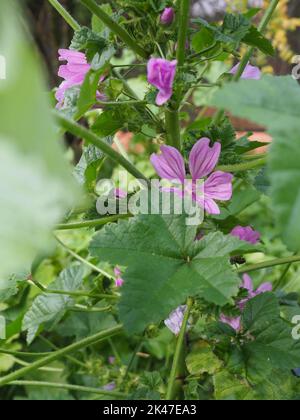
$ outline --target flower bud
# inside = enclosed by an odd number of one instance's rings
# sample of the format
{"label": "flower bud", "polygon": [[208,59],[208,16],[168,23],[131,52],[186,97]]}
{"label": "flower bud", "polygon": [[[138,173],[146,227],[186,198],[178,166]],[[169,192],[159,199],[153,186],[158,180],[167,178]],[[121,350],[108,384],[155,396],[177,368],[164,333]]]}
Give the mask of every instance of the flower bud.
{"label": "flower bud", "polygon": [[174,9],[171,7],[167,8],[165,8],[161,15],[160,20],[161,24],[168,26],[172,24],[174,20],[175,14]]}

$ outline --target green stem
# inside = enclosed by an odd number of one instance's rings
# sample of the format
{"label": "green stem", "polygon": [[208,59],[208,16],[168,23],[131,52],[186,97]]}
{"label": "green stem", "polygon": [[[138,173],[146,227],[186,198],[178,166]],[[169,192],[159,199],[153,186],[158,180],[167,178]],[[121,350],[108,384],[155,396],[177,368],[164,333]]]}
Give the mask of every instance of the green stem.
{"label": "green stem", "polygon": [[182,357],[182,353],[184,348],[184,341],[186,330],[191,309],[194,301],[190,298],[188,298],[187,303],[187,308],[185,313],[180,332],[177,340],[174,357],[172,366],[170,374],[166,396],[166,400],[173,400],[175,396],[175,392],[176,386],[175,387],[176,378],[179,368],[180,361]]}
{"label": "green stem", "polygon": [[123,167],[131,174],[136,178],[140,180],[144,180],[150,187],[150,181],[132,164],[119,153],[114,150],[113,148],[100,138],[90,131],[84,127],[55,111],[54,114],[57,121],[64,129],[76,136],[83,139],[88,143],[92,144],[102,151],[103,153],[115,162]]}
{"label": "green stem", "polygon": [[86,297],[90,298],[107,299],[114,300],[119,298],[120,297],[116,295],[98,294],[94,294],[89,292],[79,291],[68,291],[52,289],[48,289],[44,286],[34,280],[30,280],[33,284],[39,288],[43,293],[52,294],[65,295],[73,297]]}
{"label": "green stem", "polygon": [[238,269],[238,273],[245,273],[254,271],[266,268],[274,267],[275,266],[289,264],[293,263],[300,262],[300,255],[296,255],[296,256],[287,257],[283,258],[280,258],[256,264],[244,266]]}
{"label": "green stem", "polygon": [[181,139],[180,130],[179,113],[178,111],[167,109],[165,112],[165,122],[167,137],[167,144],[175,147],[179,150],[181,150]]}
{"label": "green stem", "polygon": [[147,101],[141,100],[137,100],[119,101],[103,101],[97,100],[96,104],[103,106],[113,106],[132,105],[143,105],[147,104]]}
{"label": "green stem", "polygon": [[62,357],[86,347],[90,346],[98,342],[109,338],[121,332],[123,327],[122,325],[118,325],[112,328],[102,331],[101,332],[86,338],[85,338],[66,347],[56,351],[49,355],[27,366],[0,378],[0,386],[3,386],[24,376],[37,370],[38,369],[51,363]]}
{"label": "green stem", "polygon": [[67,310],[74,312],[79,312],[94,313],[98,313],[105,312],[111,310],[111,306],[101,307],[103,308],[92,307],[88,307],[80,305],[76,305],[76,306],[70,308]]}
{"label": "green stem", "polygon": [[13,386],[30,386],[39,387],[54,388],[72,391],[83,392],[101,395],[104,396],[113,397],[117,399],[124,399],[128,396],[126,394],[116,391],[108,391],[97,388],[75,385],[59,383],[50,382],[32,381],[13,381],[6,385]]}
{"label": "green stem", "polygon": [[[72,356],[66,354],[65,359],[70,361],[72,363],[86,370],[86,365],[82,362],[80,361],[76,358]],[[55,350],[59,350],[59,348],[53,343],[48,339],[41,335],[40,334],[39,339],[45,343],[51,348]],[[49,354],[51,354],[50,352]]]}
{"label": "green stem", "polygon": [[89,220],[78,222],[71,223],[61,224],[56,225],[55,230],[73,230],[87,228],[92,228],[101,226],[118,221],[120,219],[126,219],[130,217],[133,217],[129,214],[124,215],[120,214],[116,214],[118,215],[114,215],[106,217],[100,218],[102,219]]}
{"label": "green stem", "polygon": [[82,257],[72,250],[65,244],[55,235],[54,236],[55,238],[58,243],[71,255],[76,259],[84,264],[93,270],[106,277],[114,281],[115,279],[115,277],[106,272],[95,265],[91,263]]}
{"label": "green stem", "polygon": [[0,349],[0,354],[5,354],[14,356],[19,357],[44,357],[50,354],[51,354],[51,352],[35,353],[27,352],[9,351],[11,350]]}
{"label": "green stem", "polygon": [[181,0],[179,16],[179,27],[177,47],[177,56],[178,66],[183,66],[185,62],[186,48],[186,44],[188,29],[189,16],[190,4],[190,0]]}
{"label": "green stem", "polygon": [[49,2],[57,11],[69,25],[74,31],[79,31],[81,28],[77,21],[73,18],[65,8],[60,4],[58,0],[48,0]]}
{"label": "green stem", "polygon": [[85,6],[95,15],[114,33],[129,47],[138,55],[145,59],[147,59],[149,55],[144,49],[140,47],[136,39],[135,39],[122,27],[117,23],[93,0],[81,0],[81,3]]}
{"label": "green stem", "polygon": [[265,165],[266,165],[267,159],[268,158],[261,158],[263,159],[258,159],[251,161],[252,160],[243,163],[232,165],[221,165],[216,168],[216,169],[224,172],[228,172],[232,173],[244,171],[259,168]]}

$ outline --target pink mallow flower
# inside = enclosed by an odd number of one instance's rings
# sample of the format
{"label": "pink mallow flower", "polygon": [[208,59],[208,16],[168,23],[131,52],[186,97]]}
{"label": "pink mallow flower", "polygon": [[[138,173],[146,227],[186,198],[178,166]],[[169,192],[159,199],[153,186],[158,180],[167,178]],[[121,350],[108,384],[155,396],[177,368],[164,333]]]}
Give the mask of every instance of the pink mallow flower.
{"label": "pink mallow flower", "polygon": [[241,327],[241,316],[235,317],[228,317],[223,314],[221,314],[220,319],[221,322],[228,325],[236,331],[240,331]]}
{"label": "pink mallow flower", "polygon": [[271,292],[273,289],[273,285],[269,282],[262,283],[255,291],[254,288],[253,282],[251,278],[248,274],[244,274],[243,277],[243,281],[241,287],[243,289],[244,289],[248,291],[248,297],[242,300],[238,303],[238,305],[241,311],[243,311],[247,302],[253,298],[259,295],[267,292]]}
{"label": "pink mallow flower", "polygon": [[[242,283],[241,288],[248,291],[248,297],[239,301],[238,306],[241,312],[243,312],[248,301],[261,294],[272,291],[273,287],[271,283],[267,282],[264,283],[255,290],[254,289],[253,282],[251,278],[248,274],[244,274]],[[241,316],[237,317],[228,317],[221,313],[220,320],[221,322],[226,324],[232,327],[236,332],[240,331],[241,327]]]}
{"label": "pink mallow flower", "polygon": [[242,240],[254,245],[258,243],[260,239],[261,236],[259,232],[254,230],[249,226],[245,227],[240,226],[236,226],[231,232],[230,234]]}
{"label": "pink mallow flower", "polygon": [[81,52],[65,49],[59,49],[59,61],[67,61],[67,64],[62,65],[59,67],[58,76],[64,79],[64,80],[59,87],[56,93],[56,98],[58,102],[58,107],[62,107],[66,91],[67,90],[74,86],[80,86],[83,82],[87,73],[91,67],[87,62],[85,54]]}
{"label": "pink mallow flower", "polygon": [[184,317],[187,307],[186,305],[181,305],[173,311],[171,313],[168,318],[164,321],[164,323],[170,331],[176,335],[178,335],[180,332]]}
{"label": "pink mallow flower", "polygon": [[118,199],[123,199],[127,197],[127,192],[126,192],[120,188],[116,188],[114,191],[114,197]]}
{"label": "pink mallow flower", "polygon": [[[64,100],[66,91],[71,88],[75,86],[81,86],[84,81],[87,74],[91,68],[91,65],[87,61],[86,55],[81,52],[65,49],[59,49],[59,61],[67,61],[67,64],[62,65],[59,67],[58,76],[64,79],[64,80],[59,87],[56,92],[55,96],[58,102],[57,107],[62,108]],[[97,93],[97,99],[105,99],[105,96],[98,92]],[[101,76],[98,81],[103,81],[105,77]]]}
{"label": "pink mallow flower", "polygon": [[177,60],[169,61],[164,59],[158,58],[151,58],[148,62],[147,68],[147,72],[148,82],[157,88],[159,92],[156,98],[156,105],[160,106],[166,103],[171,97],[173,93],[173,84],[175,77],[177,64]]}
{"label": "pink mallow flower", "polygon": [[[232,195],[232,183],[233,175],[219,171],[213,172],[218,162],[221,150],[221,144],[217,141],[211,148],[209,138],[202,138],[194,145],[189,157],[189,166],[192,179],[187,178],[184,159],[176,148],[169,146],[161,146],[161,154],[153,154],[151,157],[151,162],[157,173],[162,178],[183,185],[183,189],[175,187],[168,190],[173,192],[183,198],[186,195],[190,195],[195,202],[209,214],[220,214],[220,210],[215,200],[226,201],[231,199]],[[208,176],[209,177],[200,186],[198,181]]]}
{"label": "pink mallow flower", "polygon": [[172,24],[174,20],[175,14],[175,12],[173,8],[172,7],[169,7],[165,8],[160,17],[160,20],[161,24],[168,26]]}
{"label": "pink mallow flower", "polygon": [[[259,68],[251,65],[249,64],[248,63],[241,77],[243,79],[249,79],[260,80],[261,78],[261,72]],[[240,63],[239,63],[233,67],[230,71],[229,73],[235,75],[239,69]]]}
{"label": "pink mallow flower", "polygon": [[116,278],[115,281],[115,286],[117,287],[121,287],[123,285],[124,281],[122,277],[121,278],[122,274],[122,273],[119,267],[117,265],[114,269],[114,273]]}

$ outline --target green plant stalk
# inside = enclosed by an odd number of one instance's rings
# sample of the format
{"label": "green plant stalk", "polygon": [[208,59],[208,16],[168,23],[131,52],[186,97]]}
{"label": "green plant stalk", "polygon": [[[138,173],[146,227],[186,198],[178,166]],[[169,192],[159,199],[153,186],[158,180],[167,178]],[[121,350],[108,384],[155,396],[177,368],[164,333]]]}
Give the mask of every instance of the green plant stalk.
{"label": "green plant stalk", "polygon": [[132,215],[128,214],[125,215],[119,214],[115,215],[114,215],[106,217],[100,218],[102,219],[89,220],[78,222],[71,223],[61,224],[56,225],[55,230],[71,230],[87,228],[92,228],[102,226],[106,224],[115,222],[121,219],[126,219],[130,217],[132,217]]}
{"label": "green plant stalk", "polygon": [[69,25],[74,31],[78,31],[82,28],[81,27],[79,24],[70,14],[59,2],[58,0],[48,0],[49,2],[57,11]]}
{"label": "green plant stalk", "polygon": [[[81,368],[86,369],[86,365],[82,362],[80,361],[76,358],[72,356],[66,354],[65,359],[78,366]],[[47,344],[51,348],[55,350],[59,350],[59,348],[53,343],[48,339],[40,335],[39,338],[42,341]],[[50,352],[49,354],[51,354]]]}
{"label": "green plant stalk", "polygon": [[89,292],[79,291],[68,291],[52,289],[48,289],[44,286],[38,282],[34,280],[29,280],[44,293],[51,294],[65,295],[75,297],[87,297],[91,298],[108,299],[117,299],[120,297],[116,295],[98,294],[93,294]]}
{"label": "green plant stalk", "polygon": [[176,377],[180,368],[180,363],[182,359],[182,354],[184,350],[184,340],[190,313],[193,304],[193,300],[190,298],[188,298],[187,303],[187,308],[184,317],[179,335],[177,340],[174,357],[170,374],[166,396],[166,400],[172,400],[176,397],[175,392],[176,394]]}
{"label": "green plant stalk", "polygon": [[91,393],[104,396],[113,397],[117,399],[124,399],[128,396],[126,394],[116,391],[108,391],[97,388],[81,386],[68,384],[50,382],[32,381],[25,381],[19,380],[21,381],[13,381],[6,385],[13,386],[32,386],[40,388],[41,387],[51,388],[55,388],[65,390],[81,392]]}
{"label": "green plant stalk", "polygon": [[[267,26],[271,19],[273,14],[274,13],[279,2],[279,0],[272,0],[263,17],[258,28],[262,33],[266,30]],[[235,82],[239,81],[255,49],[254,47],[250,47],[247,51],[243,57],[241,61],[238,69],[233,79]],[[217,126],[224,116],[224,110],[220,109],[216,114],[213,121]]]}
{"label": "green plant stalk", "polygon": [[136,100],[118,101],[103,101],[97,100],[97,102],[96,103],[102,106],[113,106],[132,105],[146,105],[147,103],[147,101],[141,100]]}
{"label": "green plant stalk", "polygon": [[115,34],[129,47],[138,55],[145,59],[148,59],[149,54],[142,48],[139,45],[136,39],[132,38],[126,30],[124,29],[117,23],[93,0],[80,0],[82,4],[86,7],[95,15]]}
{"label": "green plant stalk", "polygon": [[179,21],[178,23],[179,27],[177,46],[177,56],[178,66],[183,66],[185,62],[186,48],[186,43],[188,31],[189,14],[190,6],[190,0],[181,0],[180,4]]}
{"label": "green plant stalk", "polygon": [[72,250],[65,244],[55,235],[54,236],[55,238],[58,243],[71,255],[76,259],[84,264],[93,270],[106,277],[114,281],[115,279],[115,277],[106,272],[95,265],[91,263],[82,257]]}
{"label": "green plant stalk", "polygon": [[173,110],[167,109],[165,112],[165,125],[167,137],[167,144],[171,146],[175,147],[179,150],[181,150],[181,137],[180,132],[179,113],[177,110]]}
{"label": "green plant stalk", "polygon": [[104,153],[108,157],[118,164],[120,165],[136,178],[140,180],[144,180],[150,187],[150,181],[132,164],[119,153],[114,150],[111,146],[101,139],[96,135],[84,127],[55,111],[54,114],[58,124],[66,130],[76,136],[85,140],[87,143],[92,144]]}
{"label": "green plant stalk", "polygon": [[300,255],[296,255],[296,256],[281,258],[276,259],[267,261],[260,263],[251,265],[247,265],[242,267],[237,270],[238,273],[245,273],[254,271],[266,268],[274,267],[275,266],[289,264],[293,263],[300,262]]}
{"label": "green plant stalk", "polygon": [[52,353],[50,352],[39,353],[23,352],[13,351],[2,349],[0,347],[0,354],[5,354],[14,356],[19,357],[44,357]]}
{"label": "green plant stalk", "polygon": [[123,327],[122,325],[118,325],[114,327],[100,332],[89,337],[85,338],[66,347],[56,351],[49,355],[39,360],[34,362],[27,366],[0,378],[0,387],[5,385],[22,377],[32,372],[53,362],[58,359],[76,351],[92,345],[100,341],[105,340],[118,334],[122,331]]}
{"label": "green plant stalk", "polygon": [[265,166],[267,162],[267,158],[264,157],[264,158],[253,160],[248,161],[243,163],[231,165],[223,165],[217,166],[217,168],[216,169],[224,172],[228,172],[232,173],[255,169]]}

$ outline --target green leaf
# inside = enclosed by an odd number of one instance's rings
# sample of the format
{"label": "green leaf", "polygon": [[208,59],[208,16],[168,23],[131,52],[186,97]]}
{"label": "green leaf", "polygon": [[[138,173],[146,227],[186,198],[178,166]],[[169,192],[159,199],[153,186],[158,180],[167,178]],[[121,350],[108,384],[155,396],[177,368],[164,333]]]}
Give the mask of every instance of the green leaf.
{"label": "green leaf", "polygon": [[231,374],[225,370],[223,370],[214,376],[215,396],[216,400],[255,400],[259,398],[251,386],[247,382],[245,379]]}
{"label": "green leaf", "polygon": [[100,77],[102,71],[101,69],[97,71],[90,70],[87,74],[83,83],[81,87],[79,96],[77,104],[77,111],[79,115],[84,115],[86,111],[88,111],[96,102],[96,93],[98,88]]}
{"label": "green leaf", "polygon": [[177,216],[141,215],[127,221],[122,221],[115,225],[107,226],[94,236],[90,248],[92,255],[114,264],[124,265],[128,267],[124,277],[125,283],[122,289],[122,296],[119,307],[121,320],[125,325],[126,329],[132,332],[140,332],[149,324],[158,322],[167,317],[172,310],[185,301],[189,295],[198,295],[207,300],[221,306],[227,303],[233,295],[237,293],[240,279],[233,271],[229,263],[229,253],[234,252],[239,248],[244,248],[244,244],[232,237],[225,237],[220,233],[211,234],[199,242],[194,242],[196,231],[196,226],[186,226],[186,215]]}
{"label": "green leaf", "polygon": [[70,47],[71,49],[79,51],[84,51],[89,62],[92,61],[95,55],[101,53],[107,46],[107,41],[89,28],[87,27],[82,27],[80,30],[75,32]]}
{"label": "green leaf", "polygon": [[92,129],[97,135],[101,137],[105,137],[110,136],[114,134],[120,129],[122,128],[125,122],[125,121],[121,120],[117,118],[117,114],[113,111],[105,111],[97,117],[96,121],[92,127]]}
{"label": "green leaf", "polygon": [[1,2],[0,27],[0,52],[6,58],[7,70],[7,78],[0,81],[0,153],[1,157],[0,180],[0,192],[1,200],[0,217],[1,221],[0,234],[0,278],[5,278],[14,272],[28,268],[38,251],[47,251],[51,242],[50,233],[53,228],[75,203],[77,188],[63,154],[63,149],[59,143],[56,128],[51,116],[42,70],[31,42],[27,40],[22,32],[24,21],[15,14],[17,7],[12,1],[5,0]]}
{"label": "green leaf", "polygon": [[[22,329],[27,332],[27,343],[30,344],[34,339],[41,325],[48,323],[56,323],[60,321],[69,307],[73,306],[74,302],[70,296],[66,295],[62,295],[42,293],[33,302],[30,308],[24,316]],[[76,291],[81,285],[83,281],[85,271],[81,265],[74,265],[62,271],[60,275],[56,281],[50,284],[49,288],[53,290]]]}
{"label": "green leaf", "polygon": [[275,55],[275,51],[270,41],[260,32],[258,30],[255,26],[252,26],[249,31],[243,39],[243,42],[250,46],[258,48],[258,49],[264,53],[264,54],[273,56]]}
{"label": "green leaf", "polygon": [[248,375],[257,376],[258,371],[259,376],[266,375],[275,368],[281,370],[291,370],[300,364],[300,342],[292,339],[292,326],[280,318],[280,309],[278,300],[274,294],[270,293],[264,293],[248,301],[242,316],[242,322],[245,330],[253,338],[242,346],[247,368]]}
{"label": "green leaf", "polygon": [[273,293],[264,293],[257,296],[247,302],[245,309],[242,315],[242,320],[244,328],[249,331],[254,333],[257,329],[259,330],[264,328],[264,326],[269,325],[274,319],[278,320],[280,312],[280,309],[278,301],[276,297]]}
{"label": "green leaf", "polygon": [[[88,192],[94,192],[98,178],[98,174],[103,164],[105,158],[103,154],[99,149],[92,145],[90,145],[84,148],[82,156],[74,171],[75,176],[79,183],[85,187]],[[104,139],[107,143],[112,144],[114,138],[108,137]]]}
{"label": "green leaf", "polygon": [[209,47],[213,45],[214,41],[214,37],[212,32],[207,29],[208,28],[203,27],[200,31],[193,35],[192,40],[192,47],[195,51],[195,52],[199,53]]}
{"label": "green leaf", "polygon": [[270,151],[269,175],[271,183],[271,194],[275,215],[284,240],[291,250],[300,250],[300,225],[299,221],[300,209],[300,169],[299,165],[300,155],[300,139],[298,135],[300,128],[300,122],[298,110],[300,102],[300,94],[299,84],[289,76],[279,77],[264,76],[260,81],[245,80],[227,85],[217,93],[213,101],[214,105],[227,109],[237,116],[244,117],[268,127],[273,138],[273,142]]}
{"label": "green leaf", "polygon": [[187,368],[190,374],[197,376],[203,375],[205,373],[212,375],[216,373],[222,366],[222,363],[213,352],[209,344],[204,342],[200,342],[188,355],[186,361]]}

